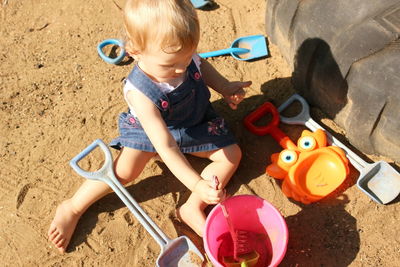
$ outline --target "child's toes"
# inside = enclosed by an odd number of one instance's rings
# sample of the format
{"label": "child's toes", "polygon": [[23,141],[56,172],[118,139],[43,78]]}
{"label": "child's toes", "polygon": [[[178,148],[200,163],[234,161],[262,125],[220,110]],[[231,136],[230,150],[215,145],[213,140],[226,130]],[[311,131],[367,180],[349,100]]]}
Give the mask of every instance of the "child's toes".
{"label": "child's toes", "polygon": [[55,230],[50,233],[49,232],[48,239],[53,242],[60,234],[58,230],[56,228]]}
{"label": "child's toes", "polygon": [[55,236],[54,237],[51,241],[56,245],[61,241],[65,239],[64,238],[62,234],[59,234]]}

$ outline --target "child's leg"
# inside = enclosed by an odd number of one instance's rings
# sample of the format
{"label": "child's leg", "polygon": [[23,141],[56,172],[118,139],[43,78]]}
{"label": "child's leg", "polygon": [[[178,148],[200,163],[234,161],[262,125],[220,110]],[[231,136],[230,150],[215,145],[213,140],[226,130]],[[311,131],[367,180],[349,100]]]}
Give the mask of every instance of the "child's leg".
{"label": "child's leg", "polygon": [[[102,182],[90,180],[85,180],[73,196],[61,203],[58,207],[54,218],[50,226],[48,233],[49,240],[52,241],[61,253],[65,252],[71,237],[75,229],[77,223],[82,214],[95,202],[110,192],[109,186]],[[147,162],[156,154],[128,148],[123,148],[114,162],[115,173],[121,183],[125,184],[136,178],[141,173]]]}
{"label": "child's leg", "polygon": [[[212,161],[201,173],[201,177],[207,180],[211,180],[213,175],[217,176],[221,184],[221,188],[224,188],[236,170],[241,160],[241,151],[238,145],[231,145],[215,151],[196,153],[192,153],[192,155],[201,157],[208,158]],[[197,194],[192,193],[185,204],[182,205],[178,210],[179,217],[195,231],[199,236],[203,236],[203,233],[206,217],[204,213],[204,208],[208,205],[202,201]]]}

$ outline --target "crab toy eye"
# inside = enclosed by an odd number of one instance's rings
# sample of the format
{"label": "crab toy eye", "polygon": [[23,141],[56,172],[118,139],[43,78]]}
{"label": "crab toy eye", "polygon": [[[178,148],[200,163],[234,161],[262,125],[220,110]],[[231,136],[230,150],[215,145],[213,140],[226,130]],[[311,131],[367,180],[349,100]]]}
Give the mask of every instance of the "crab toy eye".
{"label": "crab toy eye", "polygon": [[311,151],[311,150],[315,149],[316,145],[316,139],[315,141],[314,137],[308,136],[303,136],[305,137],[301,137],[298,141],[298,147],[303,150],[307,151]]}
{"label": "crab toy eye", "polygon": [[286,164],[291,164],[296,162],[297,160],[297,155],[295,151],[289,150],[284,150],[280,153],[280,157],[279,155],[281,161]]}

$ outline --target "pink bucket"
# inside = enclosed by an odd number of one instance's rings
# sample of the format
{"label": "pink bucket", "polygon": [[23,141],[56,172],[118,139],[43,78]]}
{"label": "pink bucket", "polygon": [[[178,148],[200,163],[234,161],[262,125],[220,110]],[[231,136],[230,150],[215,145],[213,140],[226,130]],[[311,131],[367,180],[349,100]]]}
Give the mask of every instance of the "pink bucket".
{"label": "pink bucket", "polygon": [[[249,246],[260,254],[260,257],[257,266],[263,267],[270,266],[277,266],[282,260],[286,252],[288,240],[288,231],[286,223],[279,211],[271,204],[265,200],[257,196],[251,195],[239,195],[227,199],[224,203],[229,214],[234,228],[240,230],[245,230],[254,235],[250,239]],[[211,211],[206,220],[205,230],[203,239],[206,253],[212,264],[217,267],[224,267],[222,259],[227,252],[233,254],[231,246],[232,244],[229,234],[228,226],[219,203]]]}

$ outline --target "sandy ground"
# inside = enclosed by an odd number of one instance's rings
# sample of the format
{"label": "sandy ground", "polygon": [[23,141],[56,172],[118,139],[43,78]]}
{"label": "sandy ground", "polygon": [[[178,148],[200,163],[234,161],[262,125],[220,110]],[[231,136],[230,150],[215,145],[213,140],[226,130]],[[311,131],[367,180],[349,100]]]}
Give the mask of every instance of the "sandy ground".
{"label": "sandy ground", "polygon": [[[97,55],[96,46],[102,39],[122,37],[121,13],[112,0],[62,1],[27,0],[21,1],[1,0],[0,74],[0,130],[0,157],[0,261],[2,266],[153,266],[160,249],[156,243],[115,195],[110,194],[91,207],[81,219],[66,254],[61,256],[47,240],[47,230],[59,202],[73,194],[83,180],[69,167],[69,161],[95,139],[100,138],[107,142],[117,135],[117,115],[127,109],[121,94],[122,82],[134,64],[130,60],[121,66],[105,64]],[[279,105],[294,92],[290,81],[291,71],[275,45],[269,43],[270,57],[253,62],[240,62],[228,56],[209,60],[229,79],[253,80],[253,85],[247,89],[247,97],[237,111],[232,111],[215,93],[212,98],[215,107],[226,117],[244,152],[243,162],[228,187],[230,194],[255,194],[269,201],[280,210],[288,225],[290,236],[287,253],[280,266],[398,266],[400,249],[400,207],[398,202],[385,206],[376,204],[354,185],[358,172],[353,169],[345,187],[327,199],[311,205],[304,205],[287,199],[282,193],[279,182],[264,173],[270,155],[281,150],[279,146],[270,136],[256,137],[243,128],[242,120],[248,113],[266,101]],[[150,162],[140,177],[127,188],[148,214],[170,237],[186,234],[202,249],[202,240],[187,228],[173,220],[174,211],[188,196],[188,191],[168,170],[162,163]],[[198,11],[202,27],[199,53],[227,47],[236,37],[264,33],[265,2],[260,0],[218,0],[214,9]],[[345,140],[344,132],[337,128],[318,110],[312,109],[312,115],[339,133],[339,137]],[[282,129],[296,141],[302,127],[282,125]],[[196,169],[200,170],[208,162],[190,158]],[[95,168],[95,159],[101,161],[101,155],[94,154],[93,159],[85,166]],[[115,0],[120,6],[124,0]]]}

